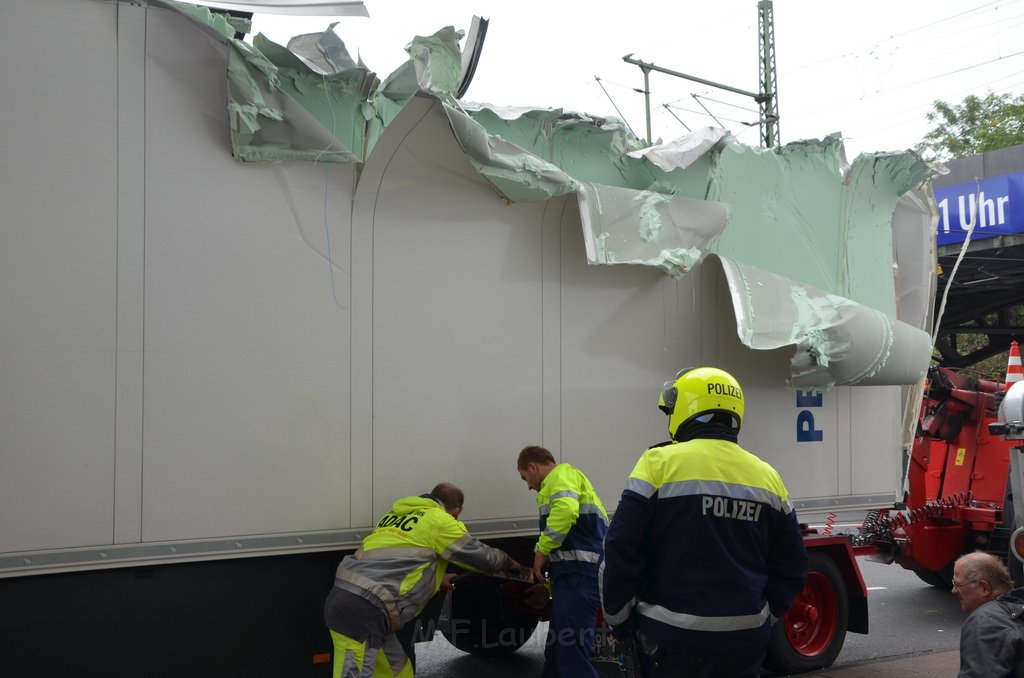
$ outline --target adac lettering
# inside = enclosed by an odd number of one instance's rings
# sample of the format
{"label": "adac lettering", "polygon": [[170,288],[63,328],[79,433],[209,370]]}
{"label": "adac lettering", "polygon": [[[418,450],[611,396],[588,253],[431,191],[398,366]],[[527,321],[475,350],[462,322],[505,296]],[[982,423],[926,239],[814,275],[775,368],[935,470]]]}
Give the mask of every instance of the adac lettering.
{"label": "adac lettering", "polygon": [[709,382],[707,385],[707,391],[708,395],[714,395],[725,396],[739,399],[743,397],[741,389],[733,385],[713,382]]}
{"label": "adac lettering", "polygon": [[378,522],[377,527],[379,528],[394,527],[408,533],[418,521],[418,517],[424,514],[422,511],[415,511],[406,515],[400,515],[392,513],[388,513]]}

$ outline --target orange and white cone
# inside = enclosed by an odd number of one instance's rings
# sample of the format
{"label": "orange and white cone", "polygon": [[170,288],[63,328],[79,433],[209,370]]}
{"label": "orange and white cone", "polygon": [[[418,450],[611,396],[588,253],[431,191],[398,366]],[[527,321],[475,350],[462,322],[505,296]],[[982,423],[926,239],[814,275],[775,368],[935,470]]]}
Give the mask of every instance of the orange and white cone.
{"label": "orange and white cone", "polygon": [[1008,357],[1008,362],[1005,383],[1007,388],[1014,383],[1024,380],[1024,369],[1022,366],[1021,355],[1017,341],[1011,341]]}

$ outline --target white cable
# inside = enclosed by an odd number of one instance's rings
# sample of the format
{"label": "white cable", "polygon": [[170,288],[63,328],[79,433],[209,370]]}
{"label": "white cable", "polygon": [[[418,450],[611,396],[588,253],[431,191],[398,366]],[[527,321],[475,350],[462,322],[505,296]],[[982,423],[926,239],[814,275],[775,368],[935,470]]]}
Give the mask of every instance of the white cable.
{"label": "white cable", "polygon": [[932,341],[932,347],[933,353],[937,342],[937,338],[949,293],[959,267],[966,254],[973,232],[977,224],[979,214],[981,210],[980,196],[981,190],[979,178],[975,177],[977,188],[975,196],[975,208],[972,213],[971,222],[959,254],[952,270],[946,284],[938,312],[935,320]]}

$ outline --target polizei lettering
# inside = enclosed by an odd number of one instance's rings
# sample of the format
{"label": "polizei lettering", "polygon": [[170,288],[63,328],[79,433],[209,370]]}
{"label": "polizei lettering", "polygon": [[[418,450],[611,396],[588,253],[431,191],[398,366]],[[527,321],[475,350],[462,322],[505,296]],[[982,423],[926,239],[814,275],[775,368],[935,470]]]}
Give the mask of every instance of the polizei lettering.
{"label": "polizei lettering", "polygon": [[763,505],[757,502],[720,497],[702,496],[702,509],[703,515],[712,515],[716,517],[752,521],[757,521]]}
{"label": "polizei lettering", "polygon": [[707,383],[707,391],[708,395],[714,395],[730,397],[740,399],[742,398],[742,391],[734,385],[712,382]]}
{"label": "polizei lettering", "polygon": [[394,527],[403,531],[408,532],[412,530],[414,525],[418,522],[418,516],[423,515],[423,511],[416,511],[407,515],[399,515],[391,513],[386,514],[377,524],[378,528]]}

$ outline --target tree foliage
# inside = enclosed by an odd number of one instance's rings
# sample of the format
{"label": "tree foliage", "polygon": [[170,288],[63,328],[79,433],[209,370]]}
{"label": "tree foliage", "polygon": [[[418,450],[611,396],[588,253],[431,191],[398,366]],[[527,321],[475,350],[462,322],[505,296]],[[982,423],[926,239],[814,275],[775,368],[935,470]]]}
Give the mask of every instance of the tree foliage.
{"label": "tree foliage", "polygon": [[1024,95],[1013,97],[1008,94],[997,94],[990,92],[983,99],[971,94],[958,104],[952,104],[939,100],[934,102],[932,111],[925,115],[929,123],[935,125],[916,148],[925,158],[943,161],[975,155],[1024,143]]}

